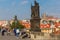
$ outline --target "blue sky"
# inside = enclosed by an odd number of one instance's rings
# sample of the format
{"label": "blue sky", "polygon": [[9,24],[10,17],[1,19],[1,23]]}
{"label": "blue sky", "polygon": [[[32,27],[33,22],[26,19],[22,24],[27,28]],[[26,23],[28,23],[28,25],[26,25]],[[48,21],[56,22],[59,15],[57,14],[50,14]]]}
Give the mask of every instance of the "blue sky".
{"label": "blue sky", "polygon": [[[17,15],[19,17],[17,18],[21,20],[26,19],[30,19],[31,11],[31,2],[33,5],[34,1],[35,0],[0,0],[0,20],[9,20],[13,19],[14,15]],[[47,15],[51,15],[55,17],[59,17],[60,19],[60,13],[59,15],[60,11],[60,0],[37,0],[38,4],[39,2],[40,8],[40,15],[41,15],[46,12]]]}

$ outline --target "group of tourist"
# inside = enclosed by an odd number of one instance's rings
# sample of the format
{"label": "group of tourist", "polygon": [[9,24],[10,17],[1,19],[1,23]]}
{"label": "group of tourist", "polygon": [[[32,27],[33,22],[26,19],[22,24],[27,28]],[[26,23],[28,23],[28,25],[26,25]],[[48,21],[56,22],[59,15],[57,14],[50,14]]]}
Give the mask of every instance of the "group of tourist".
{"label": "group of tourist", "polygon": [[12,32],[16,37],[26,38],[26,37],[30,38],[30,36],[29,31],[28,31],[25,29],[19,30],[19,28],[15,28],[11,31],[10,29],[2,28],[1,31],[1,35],[4,36],[6,32],[8,36],[9,35],[10,36]]}

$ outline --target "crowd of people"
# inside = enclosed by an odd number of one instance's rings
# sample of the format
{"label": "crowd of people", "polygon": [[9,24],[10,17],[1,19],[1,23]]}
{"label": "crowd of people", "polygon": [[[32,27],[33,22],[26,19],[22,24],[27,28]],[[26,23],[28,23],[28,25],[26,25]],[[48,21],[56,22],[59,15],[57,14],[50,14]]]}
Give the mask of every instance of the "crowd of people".
{"label": "crowd of people", "polygon": [[[7,34],[9,36],[10,36],[12,32],[14,35],[14,36],[24,38],[30,38],[30,34],[29,30],[26,30],[25,28],[21,30],[18,28],[14,28],[13,30],[4,28],[1,28],[1,35],[4,36]],[[5,35],[5,33],[6,33],[6,34]]]}

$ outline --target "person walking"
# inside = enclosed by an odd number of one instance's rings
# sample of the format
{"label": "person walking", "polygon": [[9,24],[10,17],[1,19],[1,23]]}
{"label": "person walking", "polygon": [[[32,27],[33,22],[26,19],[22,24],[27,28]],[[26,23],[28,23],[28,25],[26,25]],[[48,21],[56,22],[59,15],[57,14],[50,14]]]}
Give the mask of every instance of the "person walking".
{"label": "person walking", "polygon": [[1,31],[2,32],[2,36],[4,36],[6,31],[5,27],[4,29],[3,27]]}
{"label": "person walking", "polygon": [[15,37],[16,35],[16,28],[14,28],[13,30],[14,32]]}
{"label": "person walking", "polygon": [[18,28],[16,30],[16,36],[19,37],[19,34],[20,32]]}
{"label": "person walking", "polygon": [[10,35],[11,31],[9,28],[7,31],[7,35],[11,36]]}

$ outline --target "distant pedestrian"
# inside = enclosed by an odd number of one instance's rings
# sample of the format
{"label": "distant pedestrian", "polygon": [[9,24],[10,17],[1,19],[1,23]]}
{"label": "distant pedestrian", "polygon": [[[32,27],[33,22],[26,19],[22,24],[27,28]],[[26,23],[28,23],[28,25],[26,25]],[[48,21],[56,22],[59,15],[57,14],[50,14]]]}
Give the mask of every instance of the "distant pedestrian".
{"label": "distant pedestrian", "polygon": [[6,31],[6,29],[4,28],[2,28],[2,36],[4,36]]}
{"label": "distant pedestrian", "polygon": [[16,35],[16,28],[14,28],[13,30],[14,32],[15,37]]}
{"label": "distant pedestrian", "polygon": [[0,27],[0,31],[1,33],[1,29]]}
{"label": "distant pedestrian", "polygon": [[10,31],[11,32],[9,28],[7,31],[7,35],[11,36],[10,35]]}
{"label": "distant pedestrian", "polygon": [[30,38],[28,33],[27,33],[26,29],[23,29],[21,33],[21,38]]}
{"label": "distant pedestrian", "polygon": [[16,29],[16,36],[18,37],[20,33],[20,30],[18,29]]}

